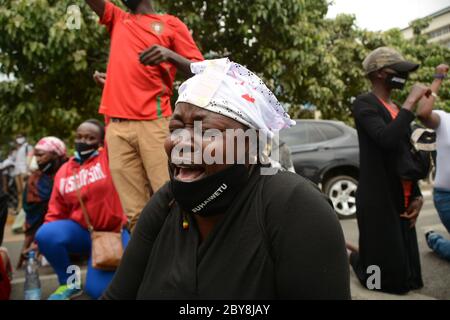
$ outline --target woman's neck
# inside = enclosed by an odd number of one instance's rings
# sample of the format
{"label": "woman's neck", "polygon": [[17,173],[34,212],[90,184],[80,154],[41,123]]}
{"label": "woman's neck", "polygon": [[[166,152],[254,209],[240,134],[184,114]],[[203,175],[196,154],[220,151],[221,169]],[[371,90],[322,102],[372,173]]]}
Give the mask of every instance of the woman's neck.
{"label": "woman's neck", "polygon": [[224,214],[218,214],[220,215],[216,215],[208,217],[203,217],[196,215],[193,216],[196,222],[200,235],[200,242],[203,242],[214,228],[221,220],[224,216]]}
{"label": "woman's neck", "polygon": [[386,88],[384,85],[373,84],[372,89],[372,93],[378,97],[380,99],[388,103],[392,103],[390,96],[391,94],[391,90]]}
{"label": "woman's neck", "polygon": [[154,14],[156,13],[152,5],[148,2],[143,1],[138,7],[135,12],[132,13],[136,14]]}

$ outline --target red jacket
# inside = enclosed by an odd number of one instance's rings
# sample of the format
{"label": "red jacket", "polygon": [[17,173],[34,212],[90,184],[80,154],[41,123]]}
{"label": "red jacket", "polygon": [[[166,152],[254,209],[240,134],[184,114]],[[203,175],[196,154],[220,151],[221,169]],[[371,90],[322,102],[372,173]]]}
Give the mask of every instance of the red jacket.
{"label": "red jacket", "polygon": [[[126,224],[127,219],[124,213],[116,190],[114,186],[109,168],[108,158],[106,149],[100,149],[98,155],[86,160],[81,166],[73,157],[60,168],[55,177],[54,185],[49,203],[49,208],[45,218],[45,223],[51,222],[56,220],[71,219],[86,228],[87,227],[77,195],[76,186],[80,187],[80,193],[88,213],[90,220],[96,231],[118,231]],[[75,177],[77,180],[75,184]]]}

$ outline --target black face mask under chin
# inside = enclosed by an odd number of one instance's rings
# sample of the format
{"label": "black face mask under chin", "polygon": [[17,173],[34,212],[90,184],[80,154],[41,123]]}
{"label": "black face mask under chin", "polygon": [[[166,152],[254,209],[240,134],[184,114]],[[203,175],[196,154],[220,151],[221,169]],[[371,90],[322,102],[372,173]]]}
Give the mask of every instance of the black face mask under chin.
{"label": "black face mask under chin", "polygon": [[171,187],[175,199],[182,209],[190,213],[199,215],[205,217],[225,213],[235,197],[244,187],[248,179],[249,173],[244,164],[235,164],[217,173],[197,181],[189,182],[185,182],[175,179],[171,174]]}
{"label": "black face mask under chin", "polygon": [[401,90],[404,89],[405,86],[408,78],[408,74],[399,74],[393,75],[395,74],[389,74],[386,78],[386,85],[391,89],[397,89]]}
{"label": "black face mask under chin", "polygon": [[59,158],[55,159],[43,164],[38,164],[39,170],[44,173],[50,175],[56,173],[56,172],[59,168],[61,166],[61,162]]}
{"label": "black face mask under chin", "polygon": [[82,162],[83,162],[89,158],[91,157],[91,155],[95,153],[99,147],[99,145],[97,144],[76,143],[75,143],[75,148],[78,156],[81,161]]}

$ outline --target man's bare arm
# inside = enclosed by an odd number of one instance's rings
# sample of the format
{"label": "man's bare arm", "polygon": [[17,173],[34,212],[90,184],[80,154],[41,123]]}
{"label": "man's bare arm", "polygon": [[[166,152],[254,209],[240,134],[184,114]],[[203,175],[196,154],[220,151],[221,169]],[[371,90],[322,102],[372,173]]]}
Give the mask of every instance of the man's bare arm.
{"label": "man's bare arm", "polygon": [[169,49],[159,45],[155,45],[148,49],[147,49],[140,53],[139,59],[142,64],[147,65],[154,66],[166,61],[171,63],[180,71],[186,76],[192,76],[190,66],[192,62],[188,59],[187,59],[173,51]]}
{"label": "man's bare arm", "polygon": [[87,3],[97,15],[101,18],[102,18],[104,13],[105,7],[105,0],[86,0]]}
{"label": "man's bare arm", "polygon": [[[440,123],[440,119],[439,115],[433,112],[433,108],[435,100],[435,96],[431,96],[427,97],[423,97],[418,104],[416,115],[425,126],[431,129],[437,129]],[[439,88],[440,84],[441,83],[437,84],[440,80],[435,80],[432,84],[431,88],[434,94],[438,91],[435,87]]]}
{"label": "man's bare arm", "polygon": [[[440,122],[440,118],[438,114],[433,112],[433,108],[435,100],[435,96],[430,96],[428,97],[424,97],[420,100],[417,111],[417,116],[426,127],[433,129],[438,129]],[[434,80],[430,87],[433,93],[437,94],[442,83],[443,79],[437,79]],[[436,74],[442,75],[446,76],[449,70],[448,65],[442,64],[436,68]]]}

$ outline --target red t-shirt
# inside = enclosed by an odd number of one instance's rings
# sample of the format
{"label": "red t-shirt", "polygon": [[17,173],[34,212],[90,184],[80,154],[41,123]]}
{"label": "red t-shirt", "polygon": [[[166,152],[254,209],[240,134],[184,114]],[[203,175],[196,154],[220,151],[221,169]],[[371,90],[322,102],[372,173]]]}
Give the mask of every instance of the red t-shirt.
{"label": "red t-shirt", "polygon": [[203,57],[196,45],[186,25],[176,17],[165,14],[131,14],[124,11],[107,0],[103,17],[99,21],[107,27],[111,37],[110,53],[107,71],[107,80],[104,88],[99,112],[109,117],[113,117],[138,120],[152,120],[162,117],[169,117],[172,113],[170,102],[176,71],[174,64],[164,62],[157,66],[145,66],[140,63],[139,58],[140,53],[156,44],[168,48],[191,61],[202,61]]}
{"label": "red t-shirt", "polygon": [[126,224],[127,220],[122,208],[119,197],[113,183],[108,162],[107,149],[100,149],[98,155],[86,160],[81,166],[73,157],[61,167],[56,174],[52,192],[47,213],[45,217],[45,223],[63,219],[71,219],[87,229],[87,226],[76,191],[77,185],[80,189],[80,193],[92,224],[97,231],[118,231]]}

